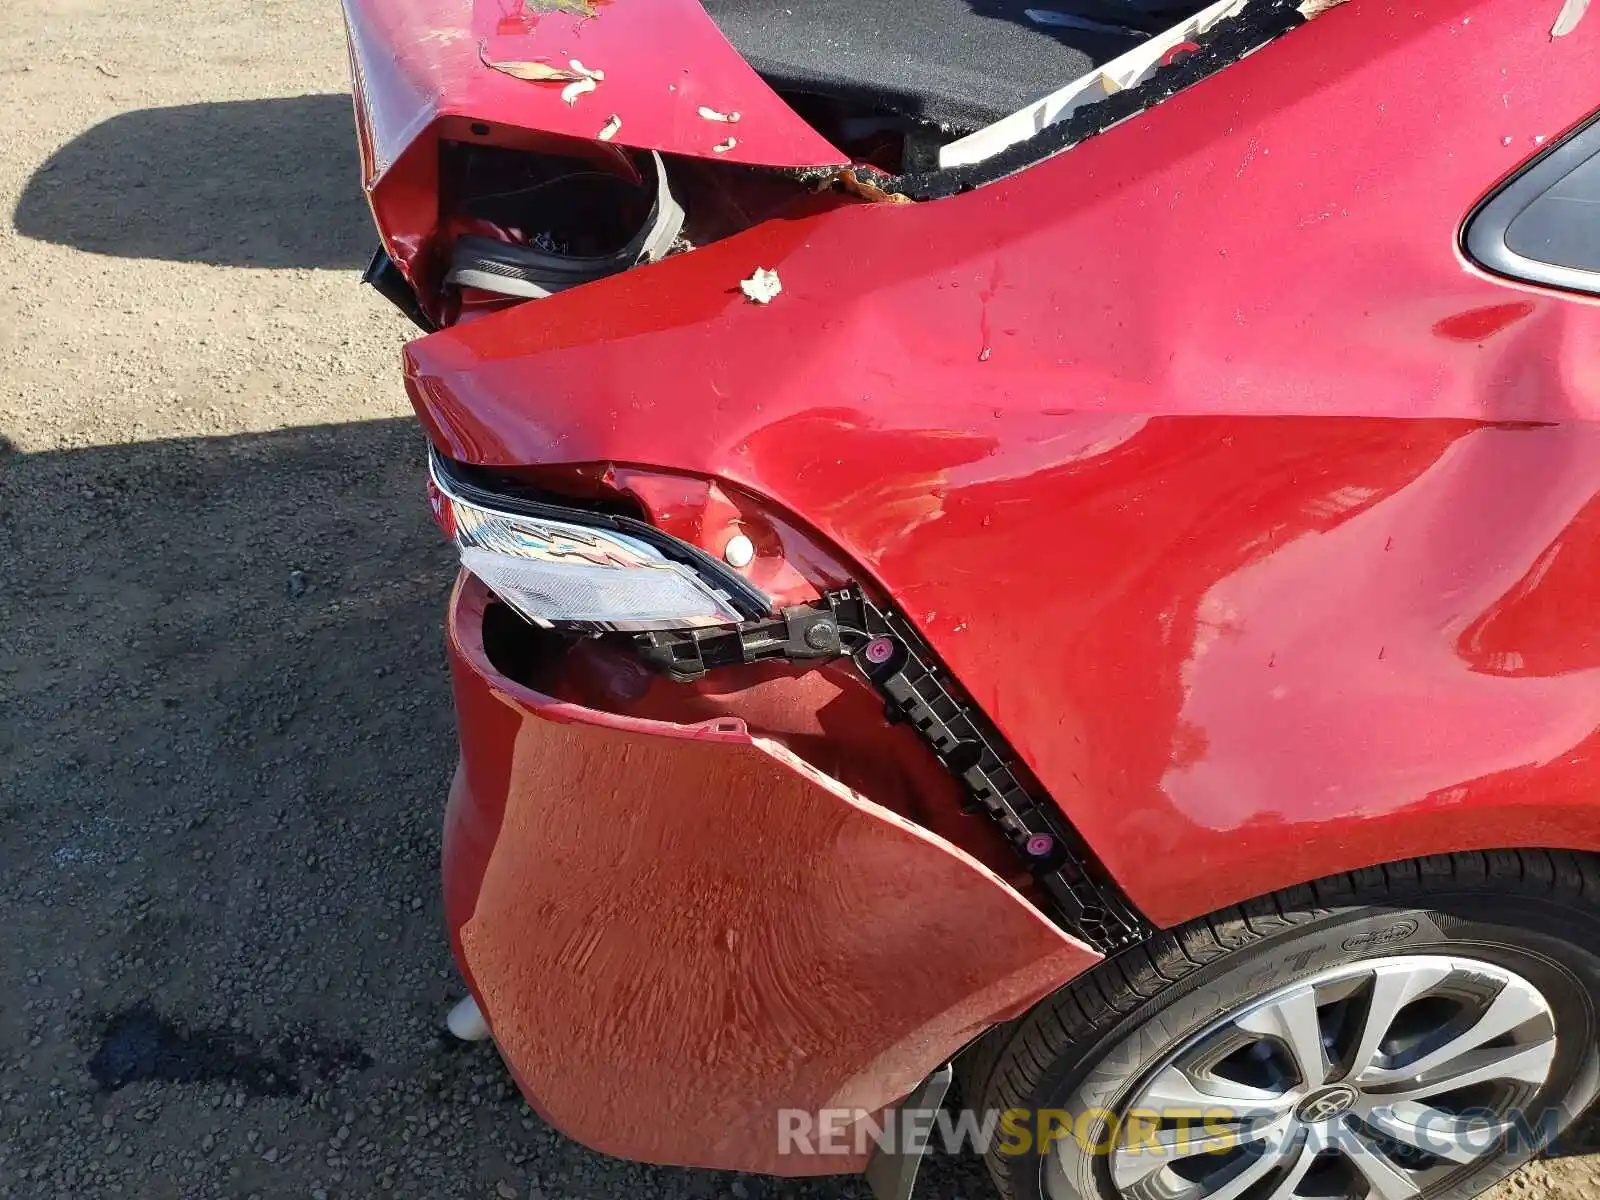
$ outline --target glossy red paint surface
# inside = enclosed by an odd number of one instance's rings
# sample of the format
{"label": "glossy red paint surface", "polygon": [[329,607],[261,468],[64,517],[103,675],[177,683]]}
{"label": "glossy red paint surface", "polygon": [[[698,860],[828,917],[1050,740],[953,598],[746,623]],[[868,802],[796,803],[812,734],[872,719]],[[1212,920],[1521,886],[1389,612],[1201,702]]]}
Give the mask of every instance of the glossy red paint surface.
{"label": "glossy red paint surface", "polygon": [[[860,1170],[864,1157],[779,1153],[778,1109],[875,1111],[901,1098],[945,1059],[992,1023],[1018,1013],[1097,960],[970,856],[822,774],[774,738],[690,700],[684,722],[630,716],[543,696],[498,674],[483,649],[484,588],[464,576],[451,603],[449,643],[463,754],[445,827],[445,905],[457,956],[492,1027],[497,1045],[531,1101],[567,1134],[607,1153],[653,1161],[794,1175]],[[756,700],[764,724],[803,728],[811,719],[799,707]]]}
{"label": "glossy red paint surface", "polygon": [[[628,463],[700,474],[742,488],[808,525],[900,604],[1030,764],[1132,898],[1156,921],[1170,924],[1308,877],[1434,851],[1525,844],[1600,849],[1600,653],[1596,645],[1596,490],[1600,483],[1600,309],[1565,295],[1511,286],[1467,267],[1455,248],[1460,222],[1496,180],[1592,109],[1600,20],[1552,42],[1553,6],[1506,0],[1353,1],[1154,110],[1025,173],[945,202],[852,208],[762,226],[693,253],[411,344],[406,355],[412,396],[435,441],[454,457],[487,464]],[[778,269],[785,291],[769,308],[744,303],[736,284],[758,266]]]}

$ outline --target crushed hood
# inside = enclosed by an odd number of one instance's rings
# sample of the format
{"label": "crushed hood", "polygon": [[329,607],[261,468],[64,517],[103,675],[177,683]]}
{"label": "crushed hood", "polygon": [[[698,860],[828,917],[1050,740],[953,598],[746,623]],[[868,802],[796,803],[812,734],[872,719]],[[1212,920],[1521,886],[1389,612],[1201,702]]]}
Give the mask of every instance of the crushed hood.
{"label": "crushed hood", "polygon": [[[592,140],[607,132],[614,145],[779,168],[842,165],[849,160],[789,107],[735,50],[697,0],[344,0],[365,184],[373,190],[398,160],[440,120],[452,117]],[[530,81],[491,64],[535,64],[570,73],[574,59],[594,81],[594,89],[564,96],[566,80]],[[738,116],[736,123],[705,117],[700,110]]]}

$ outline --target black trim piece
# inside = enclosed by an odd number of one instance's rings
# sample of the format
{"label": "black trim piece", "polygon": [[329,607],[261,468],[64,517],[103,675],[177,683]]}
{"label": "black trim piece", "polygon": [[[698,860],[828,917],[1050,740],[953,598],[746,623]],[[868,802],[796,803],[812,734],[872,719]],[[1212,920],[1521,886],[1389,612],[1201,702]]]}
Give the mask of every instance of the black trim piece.
{"label": "black trim piece", "polygon": [[845,654],[884,698],[889,719],[910,724],[968,793],[967,811],[988,816],[1038,881],[1048,901],[1042,906],[1068,933],[1106,955],[1150,938],[1154,930],[1122,892],[996,728],[961,689],[912,626],[900,616],[871,602],[855,587],[828,592],[819,604],[786,608],[780,618],[727,628],[655,631],[633,635],[640,656],[674,679],[687,682],[721,666],[772,660],[797,661],[833,659]]}
{"label": "black trim piece", "polygon": [[[1463,226],[1462,251],[1483,269],[1507,278],[1593,295],[1600,295],[1600,267],[1542,260],[1513,248],[1514,243],[1529,251],[1536,242],[1552,243],[1549,234],[1565,220],[1589,221],[1592,243],[1600,247],[1600,186],[1593,187],[1596,194],[1567,197],[1553,194],[1582,169],[1587,191],[1591,177],[1600,183],[1593,164],[1600,156],[1600,113],[1596,113],[1575,131],[1533,159],[1476,207]],[[1565,211],[1569,199],[1575,212]]]}
{"label": "black trim piece", "polygon": [[608,529],[631,536],[659,551],[665,558],[689,566],[726,595],[733,607],[750,620],[764,619],[772,615],[768,597],[741,576],[704,551],[667,534],[644,521],[612,513],[549,503],[531,498],[526,494],[533,489],[506,490],[517,486],[498,474],[449,459],[430,446],[432,467],[452,492],[464,501],[491,510]]}
{"label": "black trim piece", "polygon": [[827,597],[844,628],[867,635],[854,640],[850,655],[857,668],[885,696],[891,718],[908,721],[972,797],[969,810],[986,814],[999,828],[1050,899],[1053,919],[1080,940],[1106,956],[1153,937],[1153,928],[1136,909],[992,723],[962,692],[910,624],[897,614],[877,607],[854,588]]}
{"label": "black trim piece", "polygon": [[435,332],[438,328],[421,308],[416,293],[392,259],[384,246],[380,244],[362,275],[362,282],[369,285],[398,308],[421,329],[427,333]]}
{"label": "black trim piece", "polygon": [[845,651],[836,613],[830,607],[805,605],[785,608],[778,619],[747,622],[743,625],[642,632],[634,635],[636,650],[647,662],[679,682],[689,682],[704,676],[709,669],[776,659],[788,661],[839,658]]}

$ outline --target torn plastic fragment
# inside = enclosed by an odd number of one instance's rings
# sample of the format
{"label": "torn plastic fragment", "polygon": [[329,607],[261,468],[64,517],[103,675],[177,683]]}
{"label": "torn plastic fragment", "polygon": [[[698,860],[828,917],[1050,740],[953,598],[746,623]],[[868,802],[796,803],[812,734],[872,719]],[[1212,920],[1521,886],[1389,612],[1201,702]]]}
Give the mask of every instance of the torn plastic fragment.
{"label": "torn plastic fragment", "polygon": [[1589,7],[1590,0],[1566,0],[1551,31],[1551,38],[1564,37],[1574,31]]}
{"label": "torn plastic fragment", "polygon": [[606,124],[597,135],[598,139],[602,141],[610,141],[621,128],[622,120],[618,114],[613,113],[609,117]]}
{"label": "torn plastic fragment", "polygon": [[[1165,51],[1160,60],[1162,66],[1169,66],[1181,62],[1185,57],[1198,51],[1202,48],[1197,42],[1187,41],[1178,44]],[[1115,90],[1121,90],[1107,87],[1108,94]],[[1342,3],[1344,0],[1333,0],[1334,3]]]}
{"label": "torn plastic fragment", "polygon": [[737,144],[737,140],[731,136],[723,142],[712,147],[714,153],[722,154],[732,150]]}
{"label": "torn plastic fragment", "polygon": [[783,289],[776,271],[759,267],[750,278],[741,281],[740,286],[742,292],[752,302],[762,305],[769,304]]}
{"label": "torn plastic fragment", "polygon": [[1299,6],[1299,13],[1308,20],[1318,17],[1326,12],[1347,2],[1347,0],[1304,0]]}
{"label": "torn plastic fragment", "polygon": [[597,81],[604,81],[605,75],[604,70],[586,68],[579,60],[569,59],[569,67],[580,76],[589,77]]}
{"label": "torn plastic fragment", "polygon": [[574,105],[580,96],[596,89],[597,85],[593,76],[585,76],[561,89],[561,98],[569,105]]}
{"label": "torn plastic fragment", "polygon": [[701,104],[697,111],[699,116],[704,120],[717,122],[736,123],[741,119],[741,114],[737,111],[725,113]]}
{"label": "torn plastic fragment", "polygon": [[852,169],[847,169],[839,173],[837,180],[845,192],[873,203],[908,204],[914,202],[910,197],[898,192],[889,191],[861,177]]}

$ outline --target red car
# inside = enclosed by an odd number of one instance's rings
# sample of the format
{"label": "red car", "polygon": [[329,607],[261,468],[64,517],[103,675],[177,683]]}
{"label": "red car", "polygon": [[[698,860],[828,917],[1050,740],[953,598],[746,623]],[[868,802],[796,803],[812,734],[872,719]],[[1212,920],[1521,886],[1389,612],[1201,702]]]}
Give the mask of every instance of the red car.
{"label": "red car", "polygon": [[345,0],[365,183],[383,244],[368,277],[428,331],[405,350],[405,382],[431,444],[429,497],[463,564],[446,619],[462,750],[446,819],[444,883],[452,944],[471,991],[457,1026],[481,1019],[532,1105],[573,1138],[620,1157],[789,1175],[866,1171],[881,1198],[908,1195],[922,1142],[966,1141],[1014,1200],[1387,1200],[1475,1195],[1550,1142],[1600,1089],[1600,74],[1600,17],[1581,0],[1035,0],[783,0]]}

